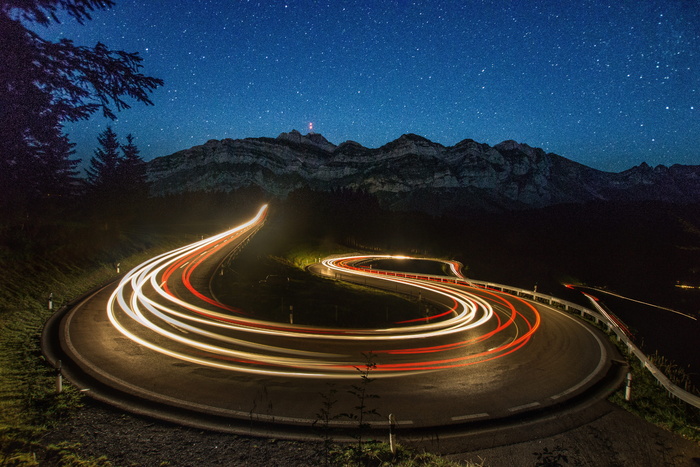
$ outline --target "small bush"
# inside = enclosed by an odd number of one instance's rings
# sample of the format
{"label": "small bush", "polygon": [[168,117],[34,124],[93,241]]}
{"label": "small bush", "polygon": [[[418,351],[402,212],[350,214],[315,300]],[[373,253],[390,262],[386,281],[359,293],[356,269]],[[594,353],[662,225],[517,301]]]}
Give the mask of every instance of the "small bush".
{"label": "small bush", "polygon": [[386,466],[409,467],[483,467],[485,460],[480,460],[479,464],[471,462],[458,463],[430,453],[413,451],[400,445],[396,446],[396,455],[391,452],[389,444],[374,441],[365,443],[359,447],[355,444],[344,447],[339,447],[332,451],[332,464],[341,466],[354,467],[382,467]]}

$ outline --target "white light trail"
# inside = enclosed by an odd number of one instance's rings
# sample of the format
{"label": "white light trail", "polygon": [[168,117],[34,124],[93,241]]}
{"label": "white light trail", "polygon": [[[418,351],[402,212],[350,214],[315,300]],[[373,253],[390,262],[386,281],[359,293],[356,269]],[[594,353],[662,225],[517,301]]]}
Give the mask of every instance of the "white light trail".
{"label": "white light trail", "polygon": [[[452,286],[418,277],[400,277],[375,270],[364,270],[352,265],[359,262],[388,258],[409,258],[385,256],[347,256],[323,260],[323,265],[339,274],[389,282],[432,296],[440,297],[455,306],[441,318],[425,319],[425,323],[398,325],[375,329],[341,329],[279,323],[253,319],[191,287],[190,278],[200,264],[235,247],[258,230],[265,221],[268,206],[263,206],[252,220],[220,234],[158,256],[133,269],[121,281],[108,301],[107,314],[114,328],[134,342],[160,353],[190,363],[244,373],[322,378],[356,378],[356,369],[365,363],[358,358],[361,350],[372,350],[388,355],[413,355],[411,362],[379,364],[378,376],[394,376],[446,367],[469,365],[510,353],[525,344],[539,324],[539,314],[526,318],[512,306],[498,305],[503,310],[496,314],[492,304],[504,299],[492,299],[490,292],[470,290],[463,286]],[[501,332],[509,333],[506,344],[490,346],[485,343]],[[424,355],[447,352],[449,358],[426,360]],[[457,263],[446,262],[455,276],[461,277]],[[178,298],[173,292],[176,288],[183,292]],[[357,345],[364,342],[367,348],[358,350]],[[517,332],[519,325],[527,331]],[[483,327],[481,335],[476,330]]]}

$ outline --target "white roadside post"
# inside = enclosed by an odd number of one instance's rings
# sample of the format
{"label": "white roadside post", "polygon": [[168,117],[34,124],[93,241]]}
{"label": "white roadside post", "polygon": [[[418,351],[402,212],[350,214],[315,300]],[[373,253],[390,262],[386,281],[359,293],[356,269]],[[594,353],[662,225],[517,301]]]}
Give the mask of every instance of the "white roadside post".
{"label": "white roadside post", "polygon": [[632,377],[631,372],[628,372],[627,375],[626,379],[625,398],[626,401],[630,401],[631,397],[631,381]]}
{"label": "white roadside post", "polygon": [[394,417],[393,414],[389,414],[389,435],[390,449],[392,453],[395,457],[396,454],[395,433],[395,426],[396,422]]}
{"label": "white roadside post", "polygon": [[62,393],[62,374],[61,370],[62,366],[61,360],[57,360],[56,371],[56,393],[58,394]]}
{"label": "white roadside post", "polygon": [[48,299],[48,309],[50,312],[53,308],[53,293],[50,293]]}
{"label": "white roadside post", "polygon": [[293,307],[291,304],[289,307],[289,320],[290,324],[293,324]]}

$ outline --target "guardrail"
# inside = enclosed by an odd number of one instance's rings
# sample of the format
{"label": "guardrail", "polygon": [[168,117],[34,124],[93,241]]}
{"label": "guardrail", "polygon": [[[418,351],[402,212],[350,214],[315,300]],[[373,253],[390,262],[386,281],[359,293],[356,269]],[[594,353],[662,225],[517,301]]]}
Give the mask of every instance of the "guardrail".
{"label": "guardrail", "polygon": [[490,282],[455,277],[405,273],[396,271],[374,270],[366,268],[353,267],[353,269],[368,271],[376,274],[415,279],[427,280],[445,283],[451,283],[492,289],[544,303],[561,308],[565,311],[578,313],[583,317],[589,317],[597,324],[601,324],[616,335],[617,339],[625,344],[629,350],[668,392],[670,396],[673,396],[695,407],[700,409],[700,397],[685,390],[672,383],[630,339],[617,323],[594,300],[590,301],[599,311],[594,311],[575,303],[526,289]]}

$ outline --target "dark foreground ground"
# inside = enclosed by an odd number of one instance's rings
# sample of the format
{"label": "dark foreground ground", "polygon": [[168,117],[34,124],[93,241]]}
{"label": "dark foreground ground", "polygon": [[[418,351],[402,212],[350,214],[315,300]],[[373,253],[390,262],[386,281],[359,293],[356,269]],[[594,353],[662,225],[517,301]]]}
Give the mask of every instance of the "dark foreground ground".
{"label": "dark foreground ground", "polygon": [[[476,450],[465,454],[447,456],[452,459],[485,459],[485,464],[493,467],[546,465],[577,466],[700,466],[700,445],[657,427],[611,404],[610,411],[591,423],[553,436],[491,449]],[[554,463],[543,463],[544,458],[552,459]],[[543,455],[538,463],[538,454]]]}
{"label": "dark foreground ground", "polygon": [[[45,437],[48,442],[68,441],[81,443],[82,454],[98,457],[105,454],[115,466],[195,466],[212,465],[235,466],[296,466],[325,465],[321,444],[312,442],[298,442],[214,433],[169,424],[128,414],[89,400],[83,408]],[[654,426],[604,401],[605,406],[594,420],[584,425],[553,436],[486,449],[472,449],[466,441],[464,453],[445,455],[452,460],[466,460],[492,467],[549,465],[574,466],[700,466],[700,445]]]}

